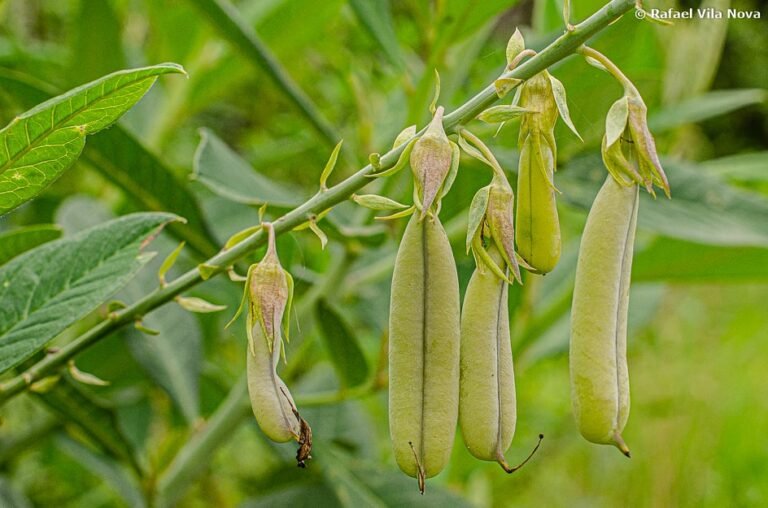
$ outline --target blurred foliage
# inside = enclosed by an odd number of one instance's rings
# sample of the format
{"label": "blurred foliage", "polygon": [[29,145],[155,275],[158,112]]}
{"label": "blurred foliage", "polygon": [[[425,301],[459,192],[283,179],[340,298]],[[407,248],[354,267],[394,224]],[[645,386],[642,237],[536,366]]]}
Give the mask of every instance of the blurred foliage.
{"label": "blurred foliage", "polygon": [[[768,283],[768,10],[759,0],[657,1],[646,7],[763,9],[761,20],[681,20],[670,28],[640,22],[630,13],[596,37],[592,45],[612,58],[637,85],[643,95],[672,186],[672,201],[643,199],[630,311],[629,357],[633,404],[625,439],[632,445],[632,461],[607,448],[589,445],[578,436],[570,412],[567,357],[568,314],[578,240],[588,207],[604,174],[598,153],[606,112],[621,90],[609,77],[573,56],[551,70],[566,85],[571,115],[585,142],[557,126],[564,254],[559,266],[548,277],[528,276],[524,288],[512,287],[510,302],[517,376],[519,422],[510,457],[522,456],[540,431],[546,435],[541,451],[525,469],[508,477],[496,465],[471,459],[458,434],[451,464],[419,497],[414,481],[398,473],[389,446],[381,354],[386,335],[390,276],[397,239],[405,221],[375,225],[351,203],[340,204],[321,224],[332,239],[326,251],[308,231],[285,234],[277,241],[282,261],[295,277],[298,303],[283,373],[315,435],[314,459],[306,471],[294,468],[292,446],[272,445],[259,431],[242,396],[245,343],[244,319],[223,329],[240,300],[241,287],[220,276],[189,293],[228,308],[221,313],[189,314],[173,303],[147,315],[145,325],[161,332],[154,337],[133,329],[114,334],[77,357],[77,368],[109,381],[108,387],[77,384],[68,377],[47,394],[23,394],[0,409],[0,506],[96,507],[177,504],[185,506],[764,506],[768,501],[768,452],[758,432],[768,424],[764,403]],[[277,67],[267,71],[232,30],[222,30],[209,12],[224,0],[6,0],[0,3],[0,119],[3,123],[50,96],[119,69],[169,62],[182,63],[190,78],[165,78],[114,128],[93,136],[78,164],[36,199],[0,220],[0,249],[3,259],[64,233],[65,237],[135,210],[168,211],[187,216],[188,224],[168,229],[152,246],[160,253],[116,298],[130,303],[157,285],[156,267],[184,239],[188,246],[168,275],[169,280],[203,260],[233,233],[258,222],[257,206],[269,195],[282,196],[269,218],[317,191],[318,177],[336,140],[320,135],[274,75],[277,69],[310,99],[307,108],[333,128],[346,148],[330,184],[352,173],[373,152],[385,152],[400,129],[411,123],[425,124],[437,69],[442,79],[441,103],[450,111],[492,81],[503,66],[506,40],[518,25],[531,48],[541,49],[563,31],[560,0],[450,0],[431,2],[419,0],[241,0],[228,11],[245,34],[256,34]],[[490,181],[487,169],[467,157],[441,214],[454,247],[463,291],[475,264],[463,251],[467,207],[476,190]],[[517,125],[507,125],[499,134],[475,121],[470,128],[485,139],[508,172],[517,171]],[[383,184],[389,198],[408,201],[411,179],[404,171]],[[52,345],[62,345],[97,322],[104,308],[64,331]],[[573,1],[572,20],[582,20],[603,5],[602,0]],[[150,499],[157,486],[170,486],[165,498]],[[173,477],[192,460],[196,468]],[[346,401],[341,386],[359,398]]]}

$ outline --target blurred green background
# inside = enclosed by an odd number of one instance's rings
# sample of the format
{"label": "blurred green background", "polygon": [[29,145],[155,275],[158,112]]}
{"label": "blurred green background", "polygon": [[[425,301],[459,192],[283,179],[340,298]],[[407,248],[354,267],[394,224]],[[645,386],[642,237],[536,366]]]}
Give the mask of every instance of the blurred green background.
{"label": "blurred green background", "polygon": [[[547,437],[531,464],[511,476],[468,455],[458,432],[451,464],[419,497],[415,481],[397,472],[388,441],[385,388],[361,390],[364,380],[387,379],[379,361],[386,330],[392,259],[404,222],[374,223],[349,202],[338,206],[322,224],[331,238],[327,250],[307,231],[282,236],[278,243],[282,263],[297,279],[298,310],[292,321],[294,335],[282,371],[315,435],[314,459],[307,470],[296,470],[293,445],[273,445],[261,434],[243,397],[244,319],[224,331],[241,295],[241,287],[219,276],[190,293],[229,307],[215,314],[191,314],[172,303],[146,316],[145,324],[161,332],[151,337],[132,329],[113,335],[79,356],[77,366],[112,383],[104,388],[63,381],[47,394],[24,394],[0,409],[0,506],[91,507],[160,505],[201,506],[765,506],[768,502],[768,447],[762,434],[768,426],[768,311],[768,10],[758,0],[648,0],[646,7],[763,9],[758,20],[696,19],[665,27],[637,20],[631,12],[592,40],[636,83],[649,108],[649,119],[672,186],[672,199],[642,197],[631,294],[629,352],[632,410],[624,438],[633,449],[630,461],[612,448],[590,445],[579,436],[570,413],[567,355],[568,315],[578,241],[588,208],[604,173],[598,152],[607,109],[622,93],[611,78],[573,56],[550,70],[566,86],[572,119],[585,140],[582,144],[559,123],[557,131],[564,253],[558,268],[547,277],[527,276],[525,287],[514,286],[510,299],[518,397],[518,430],[508,457],[512,464],[526,455],[540,431]],[[519,26],[529,47],[540,50],[563,32],[560,0],[324,0],[242,0],[224,17],[211,0],[6,0],[0,2],[0,116],[3,124],[45,98],[119,69],[172,61],[184,65],[190,77],[166,76],[116,127],[91,138],[78,164],[37,199],[0,220],[0,232],[41,222],[59,224],[66,235],[132,211],[157,208],[187,215],[189,226],[169,230],[153,246],[159,253],[154,266],[183,239],[188,243],[172,277],[209,257],[230,234],[258,222],[257,207],[265,197],[277,204],[267,211],[271,218],[313,194],[330,149],[343,137],[345,150],[331,183],[361,167],[370,152],[385,152],[402,127],[426,122],[437,68],[443,81],[440,102],[450,111],[491,82],[502,70],[507,37]],[[488,170],[467,157],[440,214],[453,242],[463,292],[475,263],[463,251],[466,209],[476,190],[491,180]],[[517,124],[499,131],[475,121],[468,126],[489,144],[514,182],[517,162]],[[155,271],[149,267],[117,297],[132,302],[156,286]],[[384,185],[390,198],[409,201],[411,178],[404,171]],[[275,75],[289,78],[314,103],[300,110]],[[582,20],[602,6],[601,0],[574,0],[572,20]],[[69,341],[101,318],[97,312],[63,334],[55,343]]]}

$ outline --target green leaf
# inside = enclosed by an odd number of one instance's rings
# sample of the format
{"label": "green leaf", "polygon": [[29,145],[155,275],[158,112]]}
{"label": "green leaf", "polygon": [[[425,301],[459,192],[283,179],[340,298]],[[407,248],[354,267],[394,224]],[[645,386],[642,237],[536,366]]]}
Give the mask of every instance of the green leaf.
{"label": "green leaf", "polygon": [[200,131],[201,140],[194,158],[194,178],[203,184],[216,194],[236,202],[251,205],[260,205],[267,203],[271,206],[282,208],[291,208],[301,203],[301,194],[287,186],[275,182],[259,174],[245,161],[213,133],[205,128]]}
{"label": "green leaf", "polygon": [[341,503],[344,507],[371,506],[400,507],[415,506],[430,508],[469,508],[473,504],[433,483],[427,483],[426,494],[422,496],[418,491],[416,480],[400,473],[381,469],[350,457],[335,447],[324,450],[331,456],[326,473],[327,482],[334,490]]}
{"label": "green leaf", "polygon": [[480,120],[486,123],[500,123],[519,118],[522,114],[530,111],[528,109],[512,105],[496,105],[488,108],[480,113],[477,117]]}
{"label": "green leaf", "polygon": [[667,107],[650,115],[648,122],[651,131],[658,133],[689,123],[695,123],[731,112],[751,105],[764,103],[768,98],[768,91],[761,89],[738,89],[734,90],[721,90],[711,91]]}
{"label": "green leaf", "polygon": [[60,381],[44,394],[35,394],[35,397],[59,415],[67,422],[74,425],[101,449],[110,455],[120,460],[129,463],[136,471],[140,470],[130,443],[119,427],[117,415],[113,409],[98,399],[89,391],[76,384],[67,377],[63,377]]}
{"label": "green leaf", "polygon": [[166,275],[169,270],[173,267],[177,259],[184,247],[186,243],[182,242],[163,260],[157,272],[159,282],[163,285],[166,283]]}
{"label": "green leaf", "polygon": [[32,508],[32,504],[29,499],[16,489],[12,483],[3,476],[0,476],[0,506],[8,508]]}
{"label": "green leaf", "polygon": [[368,376],[368,368],[367,363],[353,330],[344,320],[340,313],[330,304],[324,300],[320,300],[317,304],[316,311],[321,333],[331,362],[340,380],[345,387],[352,387],[364,383]]}
{"label": "green leaf", "polygon": [[251,26],[228,0],[188,0],[204,14],[205,18],[219,33],[223,37],[235,46],[244,56],[265,73],[277,86],[280,91],[290,100],[317,131],[329,144],[334,145],[341,137],[336,134],[332,126],[313,102],[290,76],[270,50],[261,40]]}
{"label": "green leaf", "polygon": [[328,161],[321,174],[320,179],[320,186],[321,190],[327,190],[327,180],[335,168],[337,163],[339,153],[343,143],[343,140],[340,140],[333,149]]}
{"label": "green leaf", "polygon": [[116,72],[49,100],[15,118],[10,124],[0,131],[0,214],[6,213],[39,194],[77,160],[85,144],[85,136],[100,131],[113,123],[143,97],[160,74],[184,72],[177,64],[162,64],[156,66]]}
{"label": "green leaf", "polygon": [[113,7],[113,2],[101,0],[80,0],[77,15],[73,17],[75,32],[68,75],[77,76],[83,79],[95,79],[125,66],[125,59],[122,49],[121,21]]}
{"label": "green leaf", "polygon": [[[192,193],[187,182],[177,178],[165,162],[151,152],[129,131],[118,124],[92,137],[83,153],[83,159],[121,188],[140,206],[151,211],[166,211],[186,218],[186,224],[176,223],[169,225],[169,232],[187,243],[201,254],[211,257],[217,250],[216,241],[207,226],[196,198]],[[57,92],[45,83],[37,81],[35,77],[0,69],[0,86],[22,107],[31,107],[38,102],[48,99]]]}
{"label": "green leaf", "polygon": [[409,205],[405,205],[383,196],[372,194],[355,195],[350,198],[360,206],[374,210],[401,210],[409,207]]}
{"label": "green leaf", "polygon": [[62,233],[61,229],[58,225],[40,224],[41,225],[26,226],[2,233],[0,233],[0,265],[4,264],[16,256],[39,245],[56,239],[60,237]]}
{"label": "green leaf", "polygon": [[129,507],[140,508],[146,506],[142,493],[135,481],[117,462],[110,458],[97,453],[69,437],[58,436],[55,441],[57,446],[83,466],[89,470],[113,489],[125,502]]}
{"label": "green leaf", "polygon": [[732,180],[744,182],[763,182],[768,181],[768,151],[739,154],[711,160],[702,163],[702,168],[708,172],[722,178]]}
{"label": "green leaf", "polygon": [[581,140],[583,141],[580,135],[572,122],[567,104],[566,92],[563,83],[550,74],[549,77],[557,109],[561,118],[569,129]]}
{"label": "green leaf", "polygon": [[636,254],[633,262],[632,279],[639,281],[667,281],[688,283],[695,282],[713,282],[724,283],[755,282],[759,280],[768,280],[768,249],[757,247],[734,247],[709,245],[668,238],[659,238],[650,245]]}
{"label": "green leaf", "polygon": [[197,321],[194,316],[177,305],[164,307],[151,313],[144,318],[145,325],[160,332],[157,336],[150,336],[132,328],[126,332],[127,344],[133,356],[155,382],[169,394],[188,422],[193,422],[199,415],[199,379],[202,368],[202,338]]}
{"label": "green leaf", "polygon": [[85,231],[72,237],[50,242],[17,257],[0,269],[0,361],[0,373],[27,359],[69,326],[96,308],[133,277],[151,256],[141,252],[142,248],[162,226],[175,218],[172,214],[141,213],[128,215]]}
{"label": "green leaf", "polygon": [[389,61],[398,68],[403,68],[403,60],[392,18],[391,10],[391,5],[389,0],[350,0],[349,4],[360,22],[374,40],[381,48]]}
{"label": "green leaf", "polygon": [[[662,163],[668,176],[672,193],[671,199],[661,197],[656,199],[642,192],[638,220],[638,228],[673,238],[710,245],[768,247],[768,197],[739,189],[701,169],[697,165],[665,159]],[[564,199],[585,209],[590,207],[601,181],[605,179],[605,170],[599,157],[588,156],[573,160],[558,178]]]}

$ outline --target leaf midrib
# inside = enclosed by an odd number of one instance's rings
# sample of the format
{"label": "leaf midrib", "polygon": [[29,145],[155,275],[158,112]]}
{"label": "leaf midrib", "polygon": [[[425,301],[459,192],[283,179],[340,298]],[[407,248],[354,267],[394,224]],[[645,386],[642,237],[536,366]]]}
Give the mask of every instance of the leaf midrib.
{"label": "leaf midrib", "polygon": [[[32,150],[32,148],[37,146],[37,142],[41,139],[49,136],[59,130],[67,127],[56,127],[52,124],[51,128],[47,129],[29,142],[28,120],[34,117],[37,113],[26,117],[22,116],[16,117],[15,121],[19,122],[23,120],[28,141],[27,146],[12,157],[10,155],[7,143],[7,136],[5,136],[4,143],[6,152],[9,157],[8,161],[0,167],[0,176]],[[62,124],[67,122],[81,113],[109,97],[129,86],[150,79],[157,79],[156,75],[144,76],[140,79],[128,81],[125,85],[117,87],[107,95],[103,95],[92,102],[86,104],[82,107],[75,110],[63,118],[58,124]],[[50,106],[54,112],[58,104]],[[101,84],[102,93],[104,93],[104,83]],[[72,96],[68,100],[71,105],[72,102]],[[87,91],[91,89],[85,89],[86,98],[87,96]],[[84,136],[89,133],[83,132]]]}
{"label": "leaf midrib", "polygon": [[[120,253],[127,249],[130,245],[136,243],[136,238],[128,244],[124,245],[118,249],[113,251],[108,257],[102,259],[89,270],[80,273],[76,279],[68,279],[62,287],[63,289],[48,299],[39,306],[31,309],[27,309],[21,319],[15,323],[12,327],[0,332],[0,349],[9,347],[17,342],[11,342],[4,344],[1,342],[12,332],[18,329],[18,325],[29,320],[30,316],[36,313],[43,307],[47,306],[59,296],[72,288],[72,284],[76,283],[86,277],[87,275],[96,271],[109,260],[113,259]],[[39,287],[38,283],[35,288]],[[32,295],[35,294],[33,289]],[[140,236],[143,238],[143,234]]]}

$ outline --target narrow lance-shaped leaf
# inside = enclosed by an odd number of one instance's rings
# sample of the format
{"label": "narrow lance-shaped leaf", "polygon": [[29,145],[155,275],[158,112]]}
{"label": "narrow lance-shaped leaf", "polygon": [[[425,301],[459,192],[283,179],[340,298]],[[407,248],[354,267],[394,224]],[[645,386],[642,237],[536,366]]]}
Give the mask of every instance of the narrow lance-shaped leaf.
{"label": "narrow lance-shaped leaf", "polygon": [[43,103],[17,117],[0,132],[0,214],[8,212],[37,195],[55,180],[76,161],[85,144],[85,136],[100,131],[113,123],[136,103],[148,91],[159,75],[170,73],[184,73],[183,69],[175,64],[163,64],[155,66],[117,72],[77,88]]}
{"label": "narrow lance-shaped leaf", "polygon": [[[186,224],[179,223],[170,225],[169,232],[202,254],[209,256],[217,252],[217,243],[208,228],[196,199],[189,189],[189,184],[177,177],[162,159],[149,151],[131,132],[118,123],[89,140],[87,148],[83,152],[83,159],[126,192],[129,197],[145,210],[170,212],[185,218]],[[22,108],[28,109],[56,94],[60,91],[28,75],[0,69],[0,88]]]}
{"label": "narrow lance-shaped leaf", "polygon": [[92,228],[74,236],[45,244],[14,259],[0,269],[0,372],[7,370],[31,356],[70,325],[93,310],[132,278],[151,256],[141,252],[142,248],[161,226],[174,219],[174,215],[157,213],[140,213],[129,215]]}
{"label": "narrow lance-shaped leaf", "polygon": [[335,168],[338,158],[339,153],[343,143],[342,139],[334,148],[321,174],[320,179],[320,186],[321,190],[327,190],[327,180]]}
{"label": "narrow lance-shaped leaf", "polygon": [[60,227],[56,225],[42,224],[19,228],[0,234],[0,265],[2,265],[18,255],[37,246],[60,237],[62,232]]}
{"label": "narrow lance-shaped leaf", "polygon": [[212,132],[206,129],[200,130],[201,140],[194,158],[194,178],[210,189],[214,193],[235,202],[252,205],[262,205],[267,202],[271,207],[291,208],[301,204],[301,193],[284,184],[275,182],[258,173],[244,160]]}
{"label": "narrow lance-shaped leaf", "polygon": [[367,363],[353,330],[344,320],[341,314],[331,305],[322,299],[317,305],[318,323],[332,364],[344,386],[351,387],[361,384],[367,379],[368,373]]}

